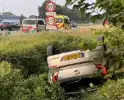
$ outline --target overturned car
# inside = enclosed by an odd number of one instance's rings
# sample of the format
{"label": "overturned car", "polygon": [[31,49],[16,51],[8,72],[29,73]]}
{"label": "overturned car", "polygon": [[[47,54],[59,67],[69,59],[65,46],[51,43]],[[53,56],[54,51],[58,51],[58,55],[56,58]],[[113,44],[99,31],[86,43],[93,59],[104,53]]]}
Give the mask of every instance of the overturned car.
{"label": "overturned car", "polygon": [[[84,51],[80,50],[68,52],[60,53],[61,54],[56,54],[55,51],[56,48],[53,46],[48,46],[47,51],[47,55],[48,55],[47,59],[49,70],[49,74],[48,78],[50,83],[54,83],[58,82],[61,83],[68,82],[72,82],[72,81],[76,82],[81,79],[86,78],[90,78],[95,77],[97,72],[99,71],[100,72],[100,76],[96,76],[99,77],[103,76],[107,74],[107,68],[108,68],[104,54],[106,50],[106,46],[104,44],[100,45],[102,44],[98,45],[97,44],[96,48],[92,50],[88,50]],[[100,43],[104,43],[104,37],[102,36],[103,37],[99,37],[98,40]]]}

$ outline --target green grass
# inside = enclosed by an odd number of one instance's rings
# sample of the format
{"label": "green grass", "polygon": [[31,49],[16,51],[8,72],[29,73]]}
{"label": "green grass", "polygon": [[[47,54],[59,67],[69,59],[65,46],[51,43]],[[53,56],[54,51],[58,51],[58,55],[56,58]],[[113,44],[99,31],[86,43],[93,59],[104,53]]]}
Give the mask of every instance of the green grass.
{"label": "green grass", "polygon": [[[17,33],[17,35],[12,35],[1,38],[0,43],[1,49],[0,47],[1,58],[0,60],[3,61],[8,61],[15,67],[23,69],[24,73],[32,74],[32,73],[34,74],[46,72],[47,68],[47,51],[46,53],[47,46],[51,45],[51,44],[56,46],[59,51],[60,49],[60,52],[65,52],[79,49],[82,49],[85,42],[88,42],[90,49],[91,47],[92,49],[96,42],[92,43],[90,40],[83,37],[77,36],[72,36],[62,32],[58,33],[59,32],[54,32],[48,33],[50,32],[43,32],[45,33],[35,34],[21,34],[21,35]],[[92,45],[90,45],[90,44],[94,44]]]}
{"label": "green grass", "polygon": [[[88,34],[90,33],[86,33],[85,35],[79,35],[77,34],[82,34],[77,30],[73,31],[68,33],[68,32],[63,33],[63,32],[58,33],[56,32],[51,32],[53,33],[46,32],[39,34],[24,34],[24,32],[21,36],[20,34],[18,35],[6,36],[1,38],[0,43],[1,49],[0,47],[0,52],[2,52],[2,54],[9,52],[13,53],[14,52],[19,52],[24,50],[28,50],[28,48],[32,48],[37,45],[42,44],[42,42],[45,42],[43,41],[47,42],[51,41],[60,36],[68,36],[68,35],[72,36],[76,36],[76,35],[83,38],[88,39],[96,39],[97,36],[92,33]],[[18,34],[17,32],[16,34]]]}
{"label": "green grass", "polygon": [[118,79],[117,81],[113,80],[109,80],[105,83],[104,84],[104,85],[97,89],[97,91],[91,93],[91,92],[84,94],[83,100],[123,100],[124,98],[124,79]]}
{"label": "green grass", "polygon": [[[0,49],[1,57],[0,55],[1,64],[0,68],[2,77],[0,77],[0,84],[1,82],[0,91],[0,96],[1,100],[20,100],[18,99],[25,100],[30,100],[31,97],[35,100],[46,100],[44,99],[51,100],[63,100],[64,95],[60,94],[62,93],[59,87],[55,85],[52,86],[48,84],[47,75],[46,73],[45,76],[47,78],[44,78],[44,73],[48,71],[47,62],[47,56],[46,49],[48,45],[53,44],[62,52],[67,51],[76,50],[76,48],[83,47],[84,43],[87,42],[91,42],[79,36],[75,37],[62,32],[59,33],[55,32],[49,33],[45,32],[47,33],[36,34],[32,34],[20,35],[21,34],[6,36],[1,38],[0,43],[1,48]],[[13,72],[13,71],[9,73],[8,72],[3,72],[2,70],[3,66],[3,62],[5,62],[4,65],[10,67],[11,64],[12,70],[14,70],[18,68],[20,69],[19,72],[21,73]]]}

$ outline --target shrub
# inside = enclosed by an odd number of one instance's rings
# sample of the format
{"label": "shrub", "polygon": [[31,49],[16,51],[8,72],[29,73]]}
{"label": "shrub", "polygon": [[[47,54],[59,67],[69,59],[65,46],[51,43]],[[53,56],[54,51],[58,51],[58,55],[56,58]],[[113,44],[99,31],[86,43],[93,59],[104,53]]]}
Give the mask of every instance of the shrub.
{"label": "shrub", "polygon": [[[98,31],[95,33],[99,34],[103,34],[105,37],[105,41],[109,48],[111,48],[110,58],[108,58],[108,61],[110,61],[109,68],[108,72],[109,72],[106,77],[111,75],[116,74],[118,78],[123,77],[122,74],[123,76],[124,70],[123,72],[124,66],[124,47],[123,49],[124,45],[124,31],[118,28],[113,27],[111,28],[110,28],[106,30],[102,30],[98,32]],[[110,80],[106,82],[103,86],[97,89],[97,91],[91,93],[89,92],[85,92],[83,95],[83,100],[122,100],[124,97],[124,80],[122,79],[118,79],[116,80]],[[120,73],[121,72],[123,73]]]}
{"label": "shrub", "polygon": [[24,80],[23,75],[21,75],[20,71],[14,70],[12,72],[0,78],[0,99],[3,100],[63,100],[64,98],[63,93],[60,87],[58,87],[60,86],[56,84],[50,85],[47,81],[47,74],[43,74],[38,76],[31,76],[27,79],[25,79]]}
{"label": "shrub", "polygon": [[110,53],[110,57],[108,58],[109,64],[109,68],[108,72],[112,74],[113,74],[119,70],[124,68],[124,31],[119,28],[115,27],[114,27],[104,30],[97,31],[96,34],[103,34],[105,37],[105,42],[111,50],[112,52]]}
{"label": "shrub", "polygon": [[23,70],[22,71],[25,75],[26,76],[32,74],[41,74],[48,71],[47,66],[47,54],[46,50],[47,46],[51,44],[55,45],[58,51],[61,52],[71,51],[74,50],[81,49],[85,50],[87,48],[83,48],[85,43],[89,44],[89,47],[90,49],[94,47],[95,43],[96,42],[92,43],[92,41],[88,40],[86,40],[80,37],[66,36],[62,35],[64,36],[53,34],[54,35],[49,34],[51,35],[47,34],[49,35],[34,35],[24,36],[26,37],[21,36],[21,40],[18,36],[17,39],[10,37],[7,41],[6,39],[2,40],[1,40],[0,44],[2,45],[0,49],[1,57],[1,61],[6,61],[10,62],[13,66],[13,67],[17,66],[15,67]]}
{"label": "shrub", "polygon": [[123,89],[124,85],[124,80],[122,79],[117,80],[119,81],[112,81],[110,80],[101,87],[95,92],[93,93],[89,93],[89,95],[85,96],[87,97],[82,100],[122,100],[124,97],[124,87]]}
{"label": "shrub", "polygon": [[7,62],[3,61],[1,62],[0,63],[0,77],[1,77],[11,72],[12,68],[12,65]]}

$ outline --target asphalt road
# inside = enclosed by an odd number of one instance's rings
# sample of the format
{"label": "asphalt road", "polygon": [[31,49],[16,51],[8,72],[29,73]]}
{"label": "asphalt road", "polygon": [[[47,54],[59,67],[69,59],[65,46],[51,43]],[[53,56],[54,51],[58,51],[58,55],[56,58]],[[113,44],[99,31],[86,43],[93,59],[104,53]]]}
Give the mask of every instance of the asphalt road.
{"label": "asphalt road", "polygon": [[[78,27],[74,28],[71,29],[73,30],[82,29],[86,29],[97,28],[101,27],[101,25],[97,25],[93,24],[94,25],[90,24],[86,25],[88,24],[84,25],[86,24],[81,24],[83,25],[78,25]],[[3,36],[7,34],[11,34],[12,35],[18,32],[20,32],[20,30],[13,31],[5,30],[4,31],[0,31],[0,35],[4,35]],[[62,32],[64,32],[68,31],[66,30],[64,31]]]}

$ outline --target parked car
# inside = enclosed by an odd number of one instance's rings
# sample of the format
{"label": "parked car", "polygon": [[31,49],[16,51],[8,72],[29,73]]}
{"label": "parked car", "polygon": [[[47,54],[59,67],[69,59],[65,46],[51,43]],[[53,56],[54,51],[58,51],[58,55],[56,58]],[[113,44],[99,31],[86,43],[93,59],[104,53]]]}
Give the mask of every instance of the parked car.
{"label": "parked car", "polygon": [[73,22],[71,22],[71,26],[74,28],[77,27],[77,24]]}
{"label": "parked car", "polygon": [[2,21],[1,23],[0,21],[0,30],[3,30],[1,31],[5,30],[14,31],[20,29],[20,27],[17,23],[13,22]]}
{"label": "parked car", "polygon": [[[54,83],[59,82],[59,83],[72,82],[76,82],[81,79],[86,78],[90,78],[94,77],[99,70],[101,70],[101,74],[99,75],[106,75],[107,71],[106,59],[104,58],[105,46],[101,45],[102,46],[97,46],[96,48],[92,50],[88,50],[84,51],[83,50],[79,50],[68,52],[61,53],[57,54],[55,52],[56,48],[53,46],[48,46],[47,51],[47,55],[48,55],[47,59],[49,71],[49,76],[48,78],[50,83]],[[100,77],[102,76],[98,76],[98,78]],[[103,40],[103,39],[104,38],[100,39]]]}
{"label": "parked car", "polygon": [[22,27],[22,32],[27,32],[31,30],[34,31],[39,31],[47,29],[46,28],[46,24],[44,19],[24,19],[22,22],[22,24],[21,29]]}

